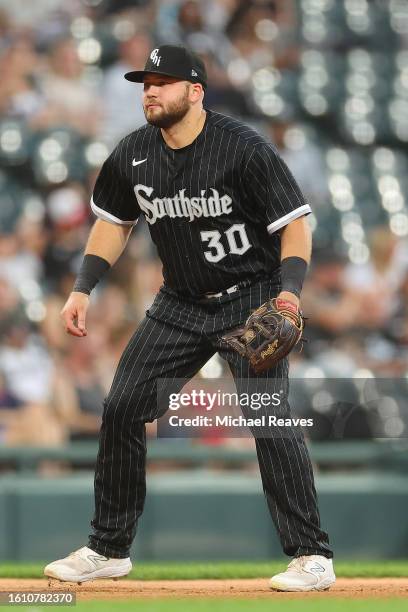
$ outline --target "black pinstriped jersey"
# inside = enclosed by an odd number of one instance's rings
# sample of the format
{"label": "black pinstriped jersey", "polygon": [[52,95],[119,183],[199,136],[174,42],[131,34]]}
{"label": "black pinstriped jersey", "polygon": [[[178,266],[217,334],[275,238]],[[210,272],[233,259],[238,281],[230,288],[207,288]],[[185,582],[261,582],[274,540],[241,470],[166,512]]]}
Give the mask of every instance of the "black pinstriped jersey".
{"label": "black pinstriped jersey", "polygon": [[124,138],[104,163],[95,185],[91,206],[97,216],[109,222],[128,225],[136,224],[140,213],[144,215],[162,263],[165,283],[178,292],[190,295],[221,291],[241,281],[262,275],[279,277],[280,259],[280,236],[278,230],[296,218],[311,212],[295,180],[274,147],[247,125],[221,114],[208,110],[204,127],[193,143],[181,149],[174,150],[167,146],[159,128],[147,124]]}

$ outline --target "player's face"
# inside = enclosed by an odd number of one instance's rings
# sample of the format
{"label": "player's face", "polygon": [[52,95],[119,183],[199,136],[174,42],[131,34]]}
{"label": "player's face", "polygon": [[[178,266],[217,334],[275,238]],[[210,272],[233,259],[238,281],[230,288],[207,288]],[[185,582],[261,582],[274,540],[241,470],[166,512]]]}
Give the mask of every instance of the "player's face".
{"label": "player's face", "polygon": [[166,129],[171,127],[183,119],[189,110],[190,106],[189,96],[190,86],[188,82],[179,80],[173,77],[149,74],[145,76],[144,81],[143,106],[146,119],[149,123],[158,127]]}

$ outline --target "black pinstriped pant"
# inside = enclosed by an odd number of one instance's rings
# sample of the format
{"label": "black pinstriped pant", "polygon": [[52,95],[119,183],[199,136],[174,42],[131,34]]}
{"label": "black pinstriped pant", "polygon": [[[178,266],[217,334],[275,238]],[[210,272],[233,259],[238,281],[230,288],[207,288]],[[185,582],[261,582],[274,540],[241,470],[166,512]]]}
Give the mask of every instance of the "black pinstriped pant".
{"label": "black pinstriped pant", "polygon": [[[195,375],[217,350],[228,362],[239,392],[246,378],[255,378],[246,361],[234,352],[220,350],[219,339],[225,330],[241,325],[253,309],[277,293],[278,287],[269,280],[263,280],[227,296],[196,301],[182,299],[169,289],[162,288],[122,355],[109,393],[105,401],[95,476],[95,513],[91,524],[94,532],[89,537],[89,547],[103,555],[120,558],[127,557],[136,532],[137,521],[143,511],[146,492],[145,470],[146,452],[145,423],[158,418],[156,387],[158,378],[174,379],[189,378]],[[279,535],[284,552],[288,555],[320,554],[332,558],[327,535],[321,528],[311,464],[303,436],[299,431],[290,430],[284,437],[256,438],[255,442],[263,487],[269,510]],[[261,378],[270,379],[271,385],[287,385],[288,364],[286,360],[279,363],[277,367],[264,373]]]}

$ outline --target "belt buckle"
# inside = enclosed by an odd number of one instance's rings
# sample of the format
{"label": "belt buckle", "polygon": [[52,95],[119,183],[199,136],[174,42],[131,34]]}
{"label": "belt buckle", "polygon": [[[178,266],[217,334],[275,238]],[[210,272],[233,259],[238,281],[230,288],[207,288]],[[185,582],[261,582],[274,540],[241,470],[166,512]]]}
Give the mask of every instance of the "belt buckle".
{"label": "belt buckle", "polygon": [[235,292],[239,289],[239,285],[237,284],[227,288],[227,289],[217,293],[208,293],[204,294],[207,299],[218,298],[222,297],[224,295],[228,295]]}
{"label": "belt buckle", "polygon": [[226,290],[226,293],[229,294],[233,293],[237,291],[239,287],[238,288],[238,284],[235,285],[231,287]]}
{"label": "belt buckle", "polygon": [[207,299],[211,299],[215,298],[222,297],[223,293],[224,292],[220,292],[218,293],[208,293],[204,294]]}

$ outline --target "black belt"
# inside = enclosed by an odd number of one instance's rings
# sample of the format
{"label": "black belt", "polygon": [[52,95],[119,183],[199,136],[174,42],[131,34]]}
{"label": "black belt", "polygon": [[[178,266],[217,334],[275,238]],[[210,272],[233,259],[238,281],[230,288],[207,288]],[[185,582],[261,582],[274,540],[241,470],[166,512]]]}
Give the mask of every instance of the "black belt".
{"label": "black belt", "polygon": [[213,293],[206,293],[201,296],[207,299],[220,298],[232,294],[241,289],[251,285],[258,281],[262,277],[253,277],[255,278],[245,280],[219,292]]}
{"label": "black belt", "polygon": [[241,289],[252,285],[258,282],[268,280],[268,279],[278,287],[280,281],[275,281],[265,273],[261,273],[256,275],[249,279],[240,282],[219,292],[210,292],[199,294],[187,294],[176,290],[164,284],[162,288],[164,291],[176,296],[190,301],[194,301],[216,299],[233,294]]}

